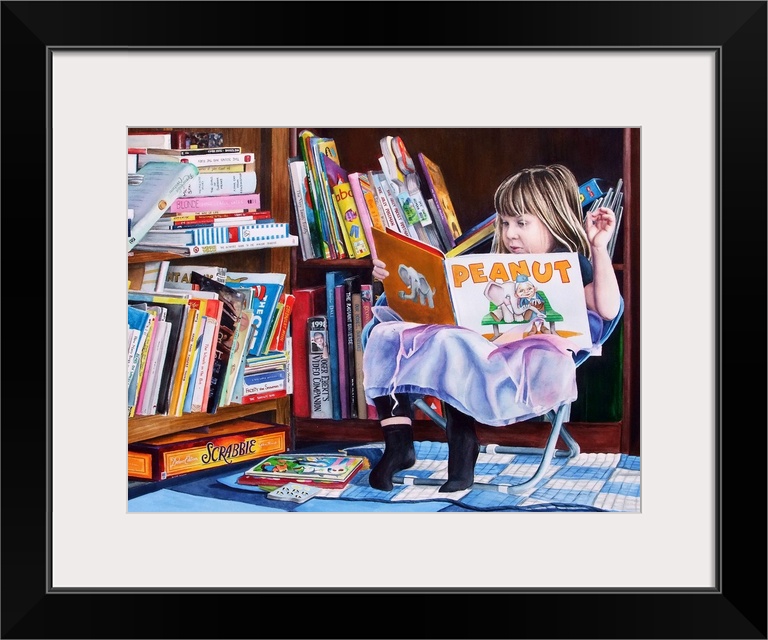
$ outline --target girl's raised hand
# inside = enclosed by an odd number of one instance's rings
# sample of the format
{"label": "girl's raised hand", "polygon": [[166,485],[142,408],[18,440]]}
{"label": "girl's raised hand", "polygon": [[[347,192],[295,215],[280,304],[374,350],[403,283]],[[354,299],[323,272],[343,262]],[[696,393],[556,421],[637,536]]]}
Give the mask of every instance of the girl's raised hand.
{"label": "girl's raised hand", "polygon": [[586,234],[590,243],[593,248],[606,248],[614,232],[616,224],[615,214],[610,208],[604,207],[600,207],[596,210],[591,212],[587,212],[585,223]]}
{"label": "girl's raised hand", "polygon": [[373,258],[373,277],[379,280],[382,280],[387,277],[390,273],[385,269],[386,266],[384,262],[376,258]]}

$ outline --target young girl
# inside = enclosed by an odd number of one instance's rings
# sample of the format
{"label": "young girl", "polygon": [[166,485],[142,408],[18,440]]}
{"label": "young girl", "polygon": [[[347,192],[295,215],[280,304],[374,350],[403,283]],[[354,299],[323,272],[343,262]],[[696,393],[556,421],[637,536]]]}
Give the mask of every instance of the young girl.
{"label": "young girl", "polygon": [[[515,342],[489,341],[476,332],[461,327],[445,325],[419,325],[402,321],[384,308],[375,309],[377,323],[368,331],[364,356],[365,397],[375,404],[384,435],[385,453],[370,473],[370,486],[387,492],[393,488],[392,475],[415,464],[412,423],[411,394],[430,395],[442,399],[446,410],[446,434],[448,442],[448,479],[438,491],[445,492],[464,490],[473,484],[479,445],[475,432],[475,420],[494,427],[540,415],[567,399],[576,400],[575,362],[566,340],[555,334],[538,334]],[[621,310],[621,294],[607,247],[616,227],[615,213],[606,207],[589,213],[582,227],[578,184],[570,170],[559,164],[529,167],[505,179],[496,190],[494,201],[497,216],[493,247],[500,253],[531,253],[578,252],[593,341],[599,340],[605,322],[616,320]],[[373,275],[380,280],[390,276],[384,263],[375,258]]]}

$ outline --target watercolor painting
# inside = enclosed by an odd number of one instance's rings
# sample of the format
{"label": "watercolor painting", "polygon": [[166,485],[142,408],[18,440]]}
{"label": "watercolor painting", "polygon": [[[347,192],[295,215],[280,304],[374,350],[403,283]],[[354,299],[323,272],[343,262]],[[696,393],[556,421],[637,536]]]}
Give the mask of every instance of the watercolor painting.
{"label": "watercolor painting", "polygon": [[[200,381],[197,428],[129,442],[128,512],[488,512],[641,512],[639,426],[622,387],[634,345],[624,345],[628,303],[637,266],[628,262],[639,223],[639,172],[626,160],[639,153],[639,129],[537,129],[540,146],[519,144],[531,136],[528,129],[300,129],[270,130],[273,137],[289,138],[306,170],[289,191],[291,223],[303,237],[293,265],[297,290],[325,283],[321,307],[310,309],[300,294],[294,310],[277,305],[264,315],[257,291],[238,284],[254,313],[233,339],[251,346],[227,371],[227,393],[214,395],[220,376],[200,371],[192,335],[202,349],[203,334],[187,327],[188,345],[176,349],[186,366],[167,360],[149,369],[151,335],[129,354],[129,365],[156,380],[170,367],[177,417],[193,416],[182,403]],[[286,486],[285,469],[272,464],[273,478],[253,479],[253,467],[278,455],[361,460],[349,477],[291,478]],[[350,174],[366,174],[376,187],[367,198],[349,189],[373,255],[359,260],[344,225],[346,207],[336,202],[333,189]],[[141,280],[144,295],[129,291],[130,309],[155,297],[181,296],[191,307],[199,292],[176,290]],[[306,323],[311,316],[327,322],[327,367],[310,366],[315,343]],[[236,215],[216,210],[218,200],[211,195],[211,206],[177,224],[239,225]],[[338,253],[334,259],[320,258],[319,277],[309,278],[300,263],[319,245]],[[256,130],[223,128],[226,147],[250,149]],[[220,262],[206,254],[206,270],[235,274],[243,270],[235,250]],[[280,351],[254,345],[254,335],[275,336],[281,328],[290,338]],[[332,147],[338,170],[330,180],[315,150]],[[269,413],[273,406],[291,407],[292,431]],[[132,412],[128,427],[149,420],[162,425],[163,415]],[[583,437],[593,423],[607,424],[601,441]],[[201,360],[211,366],[227,354],[213,342],[207,348],[218,355]],[[334,424],[334,434],[308,438],[305,433]],[[214,292],[223,286],[200,274],[193,277]],[[494,168],[457,179],[484,160]],[[141,242],[129,256],[129,263],[142,259]],[[445,200],[449,188],[452,218],[446,217]],[[144,385],[133,375],[132,394]],[[132,137],[153,132],[128,130]],[[286,165],[265,169],[289,172]],[[457,232],[437,234],[438,226]],[[312,218],[302,204],[311,202]]]}

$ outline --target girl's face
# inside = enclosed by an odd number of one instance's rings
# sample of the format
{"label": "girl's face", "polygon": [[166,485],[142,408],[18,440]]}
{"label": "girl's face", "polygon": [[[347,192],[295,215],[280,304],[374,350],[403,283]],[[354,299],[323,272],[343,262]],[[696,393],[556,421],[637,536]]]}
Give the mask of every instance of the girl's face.
{"label": "girl's face", "polygon": [[524,214],[520,216],[501,216],[501,238],[507,250],[512,254],[531,253],[550,253],[555,247],[555,241],[554,237],[546,226],[536,215]]}

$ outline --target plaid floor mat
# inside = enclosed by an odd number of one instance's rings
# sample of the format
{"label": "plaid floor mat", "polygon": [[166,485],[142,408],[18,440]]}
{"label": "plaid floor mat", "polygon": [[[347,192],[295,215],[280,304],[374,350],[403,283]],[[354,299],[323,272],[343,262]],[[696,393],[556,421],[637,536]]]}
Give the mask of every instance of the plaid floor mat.
{"label": "plaid floor mat", "polygon": [[[516,495],[502,492],[504,485],[516,484],[530,478],[537,469],[539,457],[532,454],[480,453],[475,468],[475,485],[468,490],[451,493],[438,493],[439,484],[429,485],[412,484],[412,478],[431,479],[437,483],[447,478],[447,444],[435,442],[415,442],[417,462],[412,468],[395,475],[395,487],[389,493],[373,489],[368,484],[368,470],[361,472],[343,489],[322,491],[317,497],[324,504],[322,511],[334,511],[333,502],[338,501],[339,510],[354,511],[354,506],[345,502],[406,504],[427,501],[454,504],[459,510],[576,511],[640,512],[640,457],[612,453],[583,454],[571,459],[559,458],[554,461],[543,478],[526,494]],[[383,444],[377,444],[346,448],[348,455],[362,455],[368,458],[373,466],[383,453]],[[236,483],[239,473],[219,479],[220,483],[241,491],[262,491],[256,487],[245,487]],[[297,507],[298,511],[315,510],[314,499]]]}

